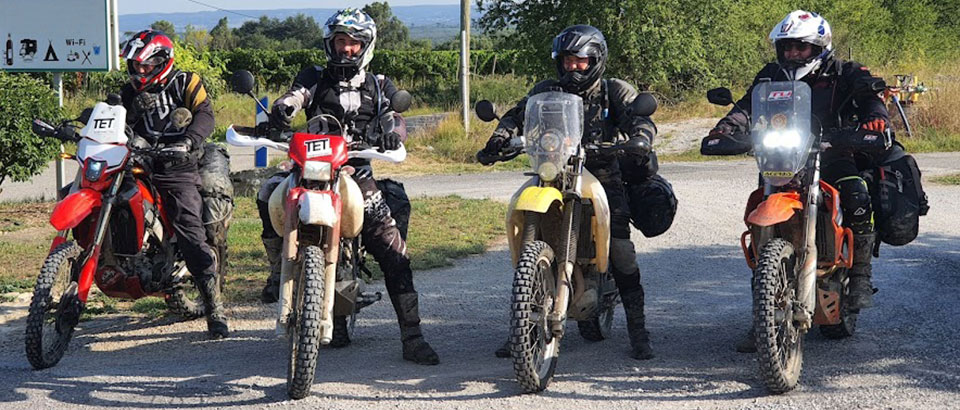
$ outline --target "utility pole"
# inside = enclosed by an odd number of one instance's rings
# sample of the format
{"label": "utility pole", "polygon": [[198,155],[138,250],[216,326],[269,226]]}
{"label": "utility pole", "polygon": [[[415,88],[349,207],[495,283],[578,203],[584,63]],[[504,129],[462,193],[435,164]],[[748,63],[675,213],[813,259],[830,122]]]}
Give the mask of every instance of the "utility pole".
{"label": "utility pole", "polygon": [[462,106],[462,115],[465,132],[469,133],[470,106],[469,95],[469,70],[470,38],[470,0],[461,0],[461,52],[460,71],[461,75],[460,82]]}

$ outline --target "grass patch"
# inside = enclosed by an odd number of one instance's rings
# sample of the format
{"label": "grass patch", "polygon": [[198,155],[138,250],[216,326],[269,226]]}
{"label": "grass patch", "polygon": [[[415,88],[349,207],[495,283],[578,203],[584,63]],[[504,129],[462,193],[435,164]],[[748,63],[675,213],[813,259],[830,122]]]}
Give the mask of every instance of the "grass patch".
{"label": "grass patch", "polygon": [[133,312],[140,313],[153,318],[160,317],[166,315],[168,311],[166,303],[163,299],[156,297],[147,297],[135,301],[130,308]]}
{"label": "grass patch", "polygon": [[935,183],[947,185],[960,185],[960,174],[954,174],[950,175],[947,175],[935,177],[931,179]]}

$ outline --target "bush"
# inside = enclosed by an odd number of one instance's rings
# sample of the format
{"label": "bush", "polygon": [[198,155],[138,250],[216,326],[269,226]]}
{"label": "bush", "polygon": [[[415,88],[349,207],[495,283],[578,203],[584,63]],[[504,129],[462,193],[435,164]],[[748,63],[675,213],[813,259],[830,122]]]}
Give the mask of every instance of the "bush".
{"label": "bush", "polygon": [[59,145],[55,140],[39,137],[31,132],[32,119],[41,118],[58,124],[62,115],[58,104],[57,97],[49,84],[28,75],[0,73],[0,90],[4,90],[0,95],[0,122],[4,131],[0,134],[0,185],[9,178],[19,182],[26,181],[46,167],[57,151]]}

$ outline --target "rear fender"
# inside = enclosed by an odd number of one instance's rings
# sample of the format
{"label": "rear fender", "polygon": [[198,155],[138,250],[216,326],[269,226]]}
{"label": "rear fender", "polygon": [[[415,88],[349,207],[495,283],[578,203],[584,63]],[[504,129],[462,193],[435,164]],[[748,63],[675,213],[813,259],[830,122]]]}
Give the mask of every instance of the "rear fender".
{"label": "rear fender", "polygon": [[96,209],[100,208],[102,201],[102,196],[100,192],[87,188],[81,188],[75,192],[71,193],[57,204],[52,213],[50,220],[51,225],[58,231],[68,230],[74,228]]}
{"label": "rear fender", "polygon": [[787,221],[795,215],[797,210],[803,210],[803,204],[800,200],[799,192],[782,192],[772,194],[764,200],[747,216],[746,221],[749,225],[765,227],[772,226]]}

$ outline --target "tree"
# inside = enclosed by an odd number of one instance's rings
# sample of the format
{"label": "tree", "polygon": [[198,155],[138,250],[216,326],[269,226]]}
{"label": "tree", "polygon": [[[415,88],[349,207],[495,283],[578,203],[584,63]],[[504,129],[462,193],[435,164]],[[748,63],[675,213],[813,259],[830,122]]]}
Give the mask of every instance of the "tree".
{"label": "tree", "polygon": [[154,30],[162,32],[172,39],[176,37],[176,33],[174,25],[170,22],[166,20],[158,20],[151,24],[150,28]]}
{"label": "tree", "polygon": [[55,140],[37,136],[31,131],[32,119],[41,118],[57,124],[61,115],[56,96],[49,85],[38,79],[22,74],[7,74],[0,72],[0,89],[5,90],[0,97],[0,124],[3,124],[3,132],[0,132],[0,185],[9,178],[19,182],[26,181],[46,167],[49,161],[54,158],[58,145]]}
{"label": "tree", "polygon": [[210,32],[211,39],[210,44],[210,48],[216,50],[228,50],[234,48],[237,42],[232,29],[228,28],[228,21],[227,17],[224,17],[219,20],[217,24]]}
{"label": "tree", "polygon": [[322,39],[323,33],[319,24],[312,17],[301,14],[282,20],[262,16],[256,21],[248,21],[234,31],[237,41],[237,46],[244,48],[264,48],[276,50],[290,50],[302,48],[317,48],[322,47]]}
{"label": "tree", "polygon": [[193,47],[197,50],[202,52],[207,50],[212,40],[211,36],[207,31],[188,24],[183,35],[183,41]]}
{"label": "tree", "polygon": [[409,48],[409,29],[394,15],[388,3],[386,1],[371,3],[363,7],[362,11],[367,14],[376,22],[377,28],[377,38],[376,47],[384,49],[402,49]]}

